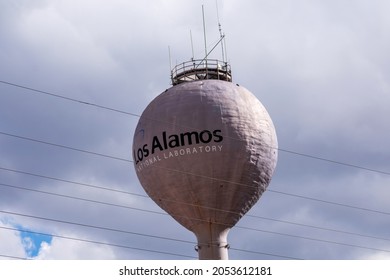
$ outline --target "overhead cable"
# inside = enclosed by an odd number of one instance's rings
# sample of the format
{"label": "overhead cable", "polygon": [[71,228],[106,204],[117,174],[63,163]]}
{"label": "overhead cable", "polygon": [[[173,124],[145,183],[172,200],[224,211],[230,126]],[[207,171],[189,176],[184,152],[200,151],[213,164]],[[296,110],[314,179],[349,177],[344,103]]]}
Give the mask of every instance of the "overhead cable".
{"label": "overhead cable", "polygon": [[[129,210],[139,211],[148,213],[152,214],[165,215],[169,215],[164,212],[156,211],[140,208],[123,205],[120,205],[115,203],[111,203],[89,199],[72,196],[56,193],[34,189],[27,188],[8,184],[0,183],[0,186],[11,188],[19,190],[28,191],[49,195],[71,199],[104,205],[128,209]],[[300,223],[271,218],[263,217],[255,215],[247,214],[247,217],[259,219],[266,220],[298,226],[326,231],[335,232],[350,235],[368,238],[373,239],[386,241],[390,241],[390,239],[369,235],[335,229],[316,226]],[[227,212],[233,212],[231,211],[226,211],[221,209],[206,207],[216,211]],[[173,201],[179,203],[181,202]],[[203,206],[195,205],[201,207]]]}
{"label": "overhead cable", "polygon": [[[33,231],[24,229],[18,229],[10,227],[2,226],[0,226],[0,229],[6,230],[10,230],[14,231],[27,233],[31,234],[35,234],[54,237],[62,239],[64,239],[82,242],[95,244],[100,245],[104,245],[112,247],[116,247],[121,248],[141,251],[148,252],[157,253],[161,254],[181,257],[193,259],[197,259],[195,257],[176,253],[163,251],[160,251],[148,249],[123,245],[104,242],[94,240],[84,239],[66,236],[54,234],[50,234]],[[11,256],[6,256],[9,257]]]}
{"label": "overhead cable", "polygon": [[[309,237],[283,233],[267,230],[253,228],[249,227],[239,226],[236,225],[235,228],[244,230],[248,230],[270,234],[278,235],[283,236],[305,240],[337,245],[350,247],[363,249],[390,253],[390,250],[383,249],[357,245],[340,242]],[[0,210],[0,214],[1,213],[29,218],[42,220],[66,224],[83,227],[114,232],[128,234],[134,234],[128,231],[117,229],[105,227],[94,225],[90,225],[83,223],[68,221],[33,215],[22,213],[13,212],[13,211]],[[148,237],[159,238],[167,240],[175,241],[175,238],[159,237],[160,236],[147,235]]]}
{"label": "overhead cable", "polygon": [[[53,143],[41,140],[0,131],[1,135],[18,138],[24,140],[35,142],[42,144],[49,145],[61,148],[94,155],[103,157],[127,162],[134,163],[133,160],[126,159],[90,151],[82,149],[72,147],[60,144]],[[390,215],[390,213],[383,211],[375,210],[367,208],[350,205],[346,204],[308,197],[306,196],[293,194],[279,191],[268,188],[266,191],[290,196],[297,197],[303,199],[308,199],[314,201],[345,207],[377,213],[386,215]],[[198,177],[201,178],[224,182],[237,185],[244,187],[251,188],[255,188],[249,185],[220,178],[213,177],[194,173],[182,170],[160,167],[157,166],[156,168],[161,168],[169,172],[175,172]]]}
{"label": "overhead cable", "polygon": [[[46,95],[77,103],[90,106],[96,107],[102,109],[132,116],[139,118],[141,117],[141,115],[134,113],[105,106],[94,103],[84,101],[74,98],[72,98],[46,91],[40,90],[30,87],[2,80],[0,80],[0,83],[19,88],[32,92]],[[313,159],[323,161],[334,164],[341,165],[349,167],[377,173],[386,175],[390,175],[390,172],[376,169],[354,164],[339,161],[322,157],[312,155],[304,153],[293,151],[281,148],[270,147],[278,150],[282,152],[293,154],[299,156]],[[153,120],[156,121],[161,122],[161,120]]]}
{"label": "overhead cable", "polygon": [[[191,256],[174,253],[170,252],[151,250],[143,248],[129,246],[98,241],[78,238],[55,234],[51,234],[45,233],[24,229],[16,229],[11,227],[1,226],[0,225],[0,229],[29,233],[30,234],[34,234],[54,237],[64,239],[76,241],[96,244],[100,245],[104,245],[112,247],[117,247],[127,249],[143,251],[163,254],[168,255],[178,256],[192,259],[196,259],[195,257]],[[292,257],[290,256],[286,256],[282,255],[256,251],[251,250],[247,250],[235,248],[230,248],[230,250],[241,252],[254,254],[271,256],[286,259],[302,260],[299,258]],[[19,259],[18,257],[8,256],[10,255],[4,255],[4,257],[15,258]],[[26,258],[20,258],[21,259],[28,259]]]}

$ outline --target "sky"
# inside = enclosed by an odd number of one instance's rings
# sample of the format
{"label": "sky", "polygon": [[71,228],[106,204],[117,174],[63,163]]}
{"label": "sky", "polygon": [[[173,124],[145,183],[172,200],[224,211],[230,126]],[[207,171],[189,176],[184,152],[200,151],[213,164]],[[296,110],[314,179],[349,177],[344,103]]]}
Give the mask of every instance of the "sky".
{"label": "sky", "polygon": [[[195,236],[166,214],[146,195],[137,178],[132,162],[132,143],[135,127],[144,108],[158,95],[170,87],[169,45],[173,64],[189,60],[192,56],[190,30],[192,35],[195,58],[203,58],[202,5],[204,5],[208,48],[219,39],[216,1],[176,0],[159,1],[91,0],[0,0],[0,259],[197,259]],[[275,125],[279,144],[278,164],[270,185],[259,201],[229,233],[229,259],[390,259],[390,148],[390,109],[390,35],[389,0],[327,0],[218,0],[219,20],[226,35],[227,56],[232,68],[233,81],[250,90],[267,109]]]}

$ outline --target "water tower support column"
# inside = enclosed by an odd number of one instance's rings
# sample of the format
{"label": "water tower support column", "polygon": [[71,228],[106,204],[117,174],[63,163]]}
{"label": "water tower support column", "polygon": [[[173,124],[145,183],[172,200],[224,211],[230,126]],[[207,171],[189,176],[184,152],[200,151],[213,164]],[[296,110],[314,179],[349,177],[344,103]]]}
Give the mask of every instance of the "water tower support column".
{"label": "water tower support column", "polygon": [[199,260],[228,260],[228,252],[229,246],[227,242],[227,236],[230,229],[223,228],[218,226],[214,224],[206,224],[208,225],[203,225],[195,233],[197,237],[198,244],[196,247],[199,256]]}

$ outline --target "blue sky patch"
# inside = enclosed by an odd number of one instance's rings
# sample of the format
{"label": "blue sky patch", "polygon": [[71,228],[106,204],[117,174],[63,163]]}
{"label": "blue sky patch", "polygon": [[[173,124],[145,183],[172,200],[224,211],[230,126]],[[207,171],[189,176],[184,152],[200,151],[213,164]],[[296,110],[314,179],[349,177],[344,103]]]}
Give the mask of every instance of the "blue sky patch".
{"label": "blue sky patch", "polygon": [[42,245],[44,242],[50,245],[52,241],[52,235],[48,234],[37,233],[33,231],[18,225],[16,227],[19,231],[22,244],[26,253],[29,258],[33,258],[37,256],[38,255]]}

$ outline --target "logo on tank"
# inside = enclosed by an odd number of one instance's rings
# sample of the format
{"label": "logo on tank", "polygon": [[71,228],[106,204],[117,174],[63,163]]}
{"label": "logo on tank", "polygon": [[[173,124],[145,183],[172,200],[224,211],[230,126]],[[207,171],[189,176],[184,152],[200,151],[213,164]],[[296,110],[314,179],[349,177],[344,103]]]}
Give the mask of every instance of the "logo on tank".
{"label": "logo on tank", "polygon": [[[212,130],[192,131],[175,134],[170,134],[164,131],[160,134],[153,136],[151,141],[133,149],[133,157],[137,172],[141,171],[146,167],[152,165],[157,162],[171,158],[201,153],[220,152],[222,151],[222,147],[223,137],[221,129]],[[137,134],[145,141],[145,129],[140,129]]]}

